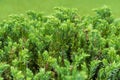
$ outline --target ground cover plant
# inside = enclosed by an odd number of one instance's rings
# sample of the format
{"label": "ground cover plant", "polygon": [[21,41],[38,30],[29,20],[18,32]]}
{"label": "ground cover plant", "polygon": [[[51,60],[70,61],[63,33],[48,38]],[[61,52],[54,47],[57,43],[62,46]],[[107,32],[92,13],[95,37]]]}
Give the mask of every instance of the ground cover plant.
{"label": "ground cover plant", "polygon": [[101,7],[103,8],[95,9],[96,15],[92,16],[81,16],[79,15],[77,10],[75,9],[63,8],[55,8],[55,10],[53,14],[48,16],[44,16],[44,14],[32,11],[28,11],[26,15],[13,15],[8,18],[9,19],[3,20],[0,24],[0,80],[119,80],[120,78],[120,25],[120,21],[112,16],[112,13],[110,9],[106,7]]}

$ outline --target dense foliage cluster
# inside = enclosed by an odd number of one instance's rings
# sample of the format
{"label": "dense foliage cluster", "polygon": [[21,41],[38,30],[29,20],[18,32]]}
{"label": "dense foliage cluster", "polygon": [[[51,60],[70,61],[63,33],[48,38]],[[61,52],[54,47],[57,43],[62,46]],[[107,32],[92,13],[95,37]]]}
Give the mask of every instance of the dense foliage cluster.
{"label": "dense foliage cluster", "polygon": [[81,17],[76,9],[59,8],[55,8],[55,12],[51,15],[47,16],[42,15],[44,14],[33,12],[35,11],[29,11],[28,10],[27,15],[18,15],[10,16],[9,19],[5,20],[0,23],[0,80],[119,80],[120,78],[120,21],[116,19],[114,19],[109,8],[105,7],[102,8],[94,10],[97,14],[93,16],[85,16]]}

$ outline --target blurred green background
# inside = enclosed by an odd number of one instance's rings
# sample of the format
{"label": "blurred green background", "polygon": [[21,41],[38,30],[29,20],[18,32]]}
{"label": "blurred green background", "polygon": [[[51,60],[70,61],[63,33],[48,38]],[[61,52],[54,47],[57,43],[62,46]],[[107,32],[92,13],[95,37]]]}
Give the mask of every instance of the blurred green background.
{"label": "blurred green background", "polygon": [[51,14],[52,11],[53,13],[53,8],[56,7],[62,7],[73,8],[77,8],[79,11],[80,15],[94,15],[94,13],[92,11],[93,8],[98,8],[103,6],[106,5],[111,8],[114,16],[116,17],[120,17],[120,0],[0,0],[0,20],[6,18],[8,15],[13,14],[17,14],[24,13],[29,10],[31,10],[43,12],[46,14]]}

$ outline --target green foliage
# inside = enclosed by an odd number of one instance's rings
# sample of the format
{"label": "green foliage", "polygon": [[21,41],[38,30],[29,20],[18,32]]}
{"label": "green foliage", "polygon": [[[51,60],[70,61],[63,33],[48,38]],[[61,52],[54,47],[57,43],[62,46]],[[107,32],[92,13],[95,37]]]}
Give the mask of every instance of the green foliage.
{"label": "green foliage", "polygon": [[0,23],[0,76],[0,80],[119,80],[120,78],[120,44],[119,39],[120,41],[120,35],[119,31],[120,27],[120,22],[115,20],[113,17],[111,12],[109,8],[105,7],[98,9],[95,10],[96,14],[95,16],[88,16],[80,17],[77,10],[75,9],[59,8],[55,8],[55,12],[50,16],[45,16],[41,13],[37,13],[33,11],[29,11],[27,12],[27,16],[21,15],[13,15],[8,18],[10,19],[5,20]]}

